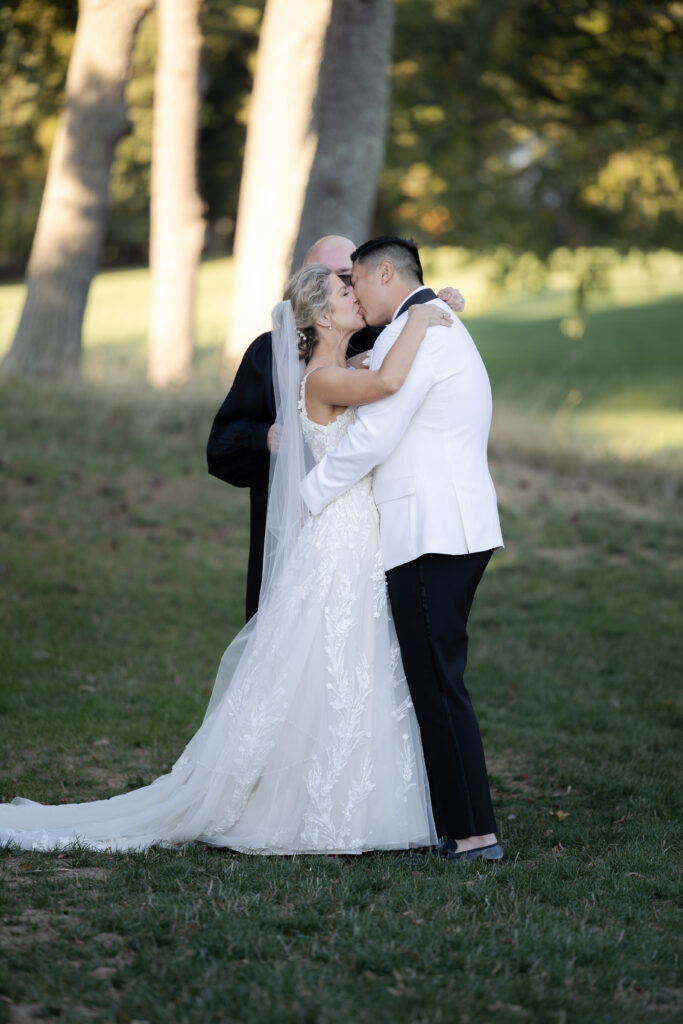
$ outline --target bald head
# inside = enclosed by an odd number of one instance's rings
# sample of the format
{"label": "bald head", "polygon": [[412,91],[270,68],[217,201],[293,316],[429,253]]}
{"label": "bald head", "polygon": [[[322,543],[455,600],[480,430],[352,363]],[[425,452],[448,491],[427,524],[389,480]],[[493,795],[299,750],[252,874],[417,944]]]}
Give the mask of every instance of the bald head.
{"label": "bald head", "polygon": [[303,265],[314,263],[322,263],[331,269],[334,273],[350,275],[351,271],[351,254],[356,248],[355,244],[349,239],[331,234],[320,239],[313,244],[306,254]]}

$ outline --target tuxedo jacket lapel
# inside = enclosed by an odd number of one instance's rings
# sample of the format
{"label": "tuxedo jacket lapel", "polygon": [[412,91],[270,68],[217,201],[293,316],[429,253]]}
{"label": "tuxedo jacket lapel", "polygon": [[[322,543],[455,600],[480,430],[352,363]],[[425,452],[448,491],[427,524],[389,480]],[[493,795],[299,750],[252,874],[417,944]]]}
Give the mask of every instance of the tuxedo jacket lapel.
{"label": "tuxedo jacket lapel", "polygon": [[[387,352],[398,336],[399,331],[395,326],[396,320],[414,304],[423,304],[438,297],[430,288],[423,286],[420,290],[407,297],[394,316],[390,324],[385,327],[378,340],[379,344],[374,349],[375,360],[369,364],[372,370],[377,370]],[[379,339],[384,339],[384,346]],[[391,344],[387,343],[391,338]]]}
{"label": "tuxedo jacket lapel", "polygon": [[401,306],[396,315],[395,319],[402,315],[409,307],[415,304],[423,304],[438,297],[433,290],[425,286],[420,290],[409,296]]}

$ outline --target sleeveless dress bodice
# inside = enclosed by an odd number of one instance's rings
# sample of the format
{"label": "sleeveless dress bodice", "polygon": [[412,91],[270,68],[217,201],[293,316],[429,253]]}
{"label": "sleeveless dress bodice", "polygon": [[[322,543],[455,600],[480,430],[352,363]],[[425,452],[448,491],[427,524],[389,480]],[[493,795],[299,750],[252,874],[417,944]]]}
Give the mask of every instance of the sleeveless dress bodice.
{"label": "sleeveless dress bodice", "polygon": [[[304,440],[316,463],[320,462],[327,453],[335,448],[356,418],[356,408],[352,406],[348,407],[334,420],[327,424],[319,424],[309,418],[307,411],[305,397],[306,383],[311,371],[301,379],[298,407],[299,411],[299,419]],[[348,503],[348,495],[364,496],[368,505],[368,510],[375,522],[379,521],[372,493],[372,473],[369,473],[340,498]]]}

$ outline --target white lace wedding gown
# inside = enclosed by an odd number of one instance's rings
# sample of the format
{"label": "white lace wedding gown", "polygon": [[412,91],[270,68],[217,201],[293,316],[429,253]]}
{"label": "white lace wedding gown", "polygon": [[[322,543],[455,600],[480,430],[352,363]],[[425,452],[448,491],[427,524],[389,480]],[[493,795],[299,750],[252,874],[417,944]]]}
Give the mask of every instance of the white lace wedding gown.
{"label": "white lace wedding gown", "polygon": [[[435,836],[418,727],[401,664],[397,642],[389,613],[379,542],[378,521],[369,475],[305,524],[284,573],[267,594],[225,690],[171,770],[146,787],[104,800],[49,806],[18,798],[0,806],[0,842],[11,842],[25,849],[50,850],[76,843],[100,850],[142,849],[156,843],[166,845],[196,840],[241,851],[264,854],[349,853],[432,844]],[[299,422],[316,461],[337,444],[356,414],[350,407],[331,425],[314,424],[306,416],[303,378]]]}

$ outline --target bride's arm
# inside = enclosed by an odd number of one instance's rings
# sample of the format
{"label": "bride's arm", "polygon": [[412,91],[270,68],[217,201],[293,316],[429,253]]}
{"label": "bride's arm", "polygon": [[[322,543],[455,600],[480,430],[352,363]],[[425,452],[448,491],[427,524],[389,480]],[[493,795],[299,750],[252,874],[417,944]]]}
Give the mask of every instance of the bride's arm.
{"label": "bride's arm", "polygon": [[378,370],[356,369],[352,372],[343,367],[324,367],[312,372],[307,382],[307,393],[320,402],[333,406],[359,406],[374,402],[398,391],[406,378],[421,342],[430,326],[449,326],[452,322],[451,315],[436,305],[425,304],[410,306],[406,324]]}
{"label": "bride's arm", "polygon": [[[465,300],[461,292],[457,289],[451,286],[447,286],[438,292],[437,297],[444,302],[455,312],[462,312],[465,306]],[[362,369],[367,367],[370,350],[362,351],[351,357],[347,358],[347,365]]]}

